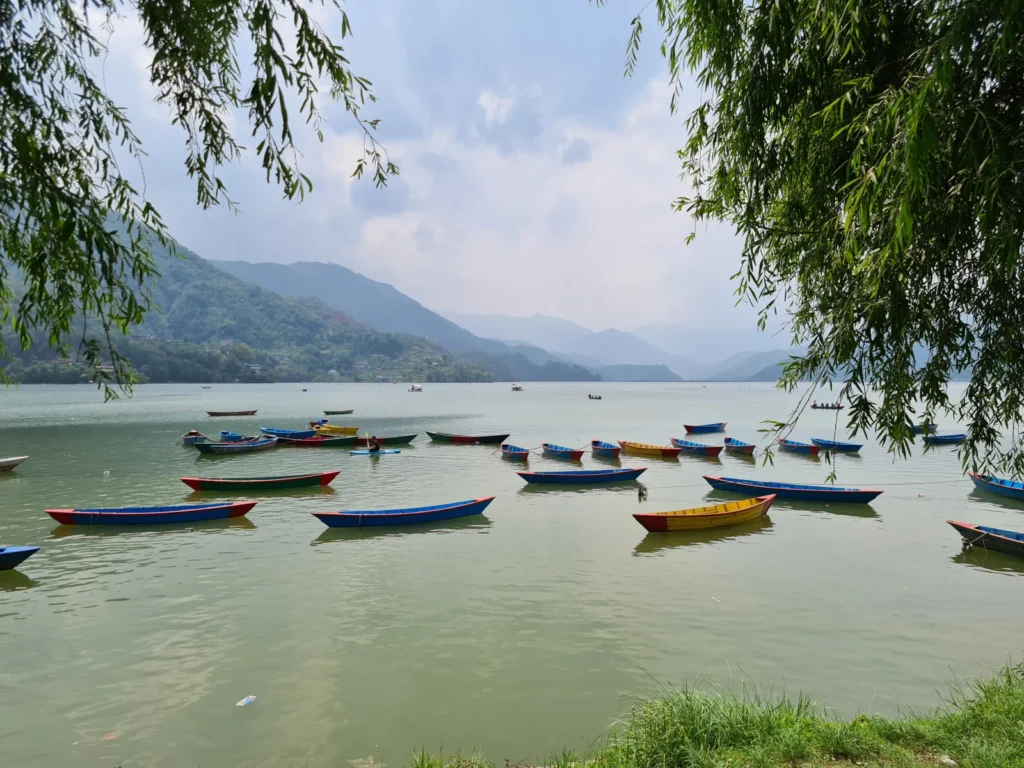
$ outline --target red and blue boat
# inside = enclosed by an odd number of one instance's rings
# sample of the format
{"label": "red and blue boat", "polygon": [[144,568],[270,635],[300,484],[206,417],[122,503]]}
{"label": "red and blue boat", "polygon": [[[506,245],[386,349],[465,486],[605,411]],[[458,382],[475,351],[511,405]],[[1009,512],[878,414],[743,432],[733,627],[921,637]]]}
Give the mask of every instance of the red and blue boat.
{"label": "red and blue boat", "polygon": [[323,486],[328,486],[338,475],[340,471],[328,471],[303,475],[275,476],[240,478],[216,478],[182,477],[181,481],[196,491],[242,491],[246,492],[258,490],[268,491]]}
{"label": "red and blue boat", "polygon": [[683,424],[687,434],[698,434],[724,432],[726,427],[726,422],[719,423],[711,423],[696,425],[691,425]]}
{"label": "red and blue boat", "polygon": [[512,444],[503,443],[500,449],[503,458],[515,460],[520,460],[524,461],[528,460],[529,454],[529,450]]}
{"label": "red and blue boat", "polygon": [[260,426],[259,430],[265,435],[282,438],[299,439],[307,439],[315,437],[319,434],[316,430],[311,429],[307,430],[292,430],[269,428]]}
{"label": "red and blue boat", "polygon": [[793,453],[797,453],[811,455],[818,455],[820,448],[816,445],[785,439],[779,439],[777,442],[781,450]]}
{"label": "red and blue boat", "polygon": [[949,445],[963,443],[968,437],[966,433],[958,433],[956,434],[949,434],[945,435],[929,434],[924,435],[924,443],[932,445]]}
{"label": "red and blue boat", "polygon": [[852,453],[858,452],[863,446],[863,444],[857,444],[853,443],[816,438],[811,438],[812,443],[823,450],[835,452]]}
{"label": "red and blue boat", "polygon": [[357,438],[354,436],[345,436],[323,435],[314,432],[315,436],[306,438],[284,437],[275,437],[283,446],[325,448],[335,448],[350,447],[356,443]]}
{"label": "red and blue boat", "polygon": [[675,447],[680,448],[683,453],[713,457],[718,456],[723,449],[723,446],[715,446],[674,438],[670,438],[671,442]]}
{"label": "red and blue boat", "polygon": [[592,456],[610,459],[618,459],[622,447],[617,445],[595,439],[591,441]]}
{"label": "red and blue boat", "polygon": [[620,469],[578,470],[551,472],[517,472],[527,483],[572,485],[597,484],[631,481],[636,480],[647,468],[622,468]]}
{"label": "red and blue boat", "polygon": [[237,442],[217,442],[195,443],[194,447],[201,453],[227,454],[245,453],[263,450],[271,448],[278,444],[278,437],[262,437],[260,438],[250,438]]}
{"label": "red and blue boat", "polygon": [[0,571],[11,570],[15,568],[39,550],[39,546],[9,546],[11,547],[0,546]]}
{"label": "red and blue boat", "polygon": [[879,496],[884,491],[871,489],[847,488],[825,485],[810,485],[748,480],[744,479],[715,476],[703,476],[706,481],[716,490],[738,493],[747,496],[761,496],[774,494],[781,499],[867,504]]}
{"label": "red and blue boat", "polygon": [[190,430],[182,435],[181,438],[182,442],[187,445],[192,445],[203,442],[208,442],[209,438],[204,434],[196,430]]}
{"label": "red and blue boat", "polygon": [[543,442],[542,446],[544,454],[549,457],[554,458],[575,461],[581,460],[583,454],[583,450],[579,450]]}
{"label": "red and blue boat", "polygon": [[69,509],[49,509],[45,512],[59,523],[66,525],[147,525],[197,522],[241,517],[246,515],[257,503],[256,501],[242,501],[230,503],[218,503],[196,504],[155,507],[97,508]]}
{"label": "red and blue boat", "polygon": [[433,442],[459,444],[502,444],[510,435],[510,433],[489,435],[461,435],[426,431],[427,434]]}
{"label": "red and blue boat", "polygon": [[753,455],[756,446],[727,436],[724,439],[724,446],[727,453],[749,455]]}
{"label": "red and blue boat", "polygon": [[948,523],[962,536],[964,549],[976,547],[992,550],[1019,557],[1024,557],[1024,533],[1009,530],[949,520]]}
{"label": "red and blue boat", "polygon": [[431,523],[480,514],[485,510],[495,497],[488,497],[479,499],[423,507],[377,510],[346,511],[317,513],[311,513],[329,527],[344,528],[353,528]]}
{"label": "red and blue boat", "polygon": [[1024,483],[1017,481],[969,472],[968,474],[974,484],[977,488],[1014,499],[1020,501],[1024,501]]}

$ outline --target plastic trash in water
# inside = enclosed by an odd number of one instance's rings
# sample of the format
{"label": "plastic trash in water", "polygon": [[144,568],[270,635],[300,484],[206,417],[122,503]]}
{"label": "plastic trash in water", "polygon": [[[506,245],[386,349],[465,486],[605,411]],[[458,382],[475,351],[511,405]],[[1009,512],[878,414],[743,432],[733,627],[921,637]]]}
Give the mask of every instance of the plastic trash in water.
{"label": "plastic trash in water", "polygon": [[257,695],[249,695],[237,702],[236,706],[243,707],[249,705],[257,700]]}

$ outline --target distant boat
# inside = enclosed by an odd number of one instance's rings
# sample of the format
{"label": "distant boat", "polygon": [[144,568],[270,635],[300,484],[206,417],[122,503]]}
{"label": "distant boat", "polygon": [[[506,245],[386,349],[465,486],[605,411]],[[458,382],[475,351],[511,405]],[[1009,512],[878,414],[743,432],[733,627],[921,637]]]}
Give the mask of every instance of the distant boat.
{"label": "distant boat", "polygon": [[357,435],[359,430],[359,426],[351,426],[333,425],[325,423],[317,423],[311,422],[311,425],[317,434],[323,434],[341,436],[346,436]]}
{"label": "distant boat", "polygon": [[408,391],[411,392],[422,392],[423,390],[421,385],[417,384],[412,384],[409,389]]}
{"label": "distant boat", "polygon": [[798,453],[812,455],[818,455],[820,448],[816,445],[785,439],[779,439],[777,442],[781,450],[793,453]]}
{"label": "distant boat", "polygon": [[544,454],[552,458],[564,459],[574,461],[578,461],[582,458],[583,450],[570,448],[547,443],[542,443],[542,447]]}
{"label": "distant boat", "polygon": [[766,514],[776,497],[774,494],[759,497],[680,510],[656,513],[634,513],[634,518],[650,532],[674,532],[700,530],[740,524],[752,521]]}
{"label": "distant boat", "polygon": [[923,439],[926,444],[937,445],[945,445],[958,444],[964,442],[968,437],[966,433],[960,433],[956,434],[948,434],[944,435],[926,434]]}
{"label": "distant boat", "polygon": [[817,438],[811,438],[812,443],[821,449],[835,452],[854,453],[858,452],[864,445],[847,442],[835,441]]}
{"label": "distant boat", "polygon": [[831,405],[827,404],[813,404],[809,407],[812,409],[829,410],[841,410],[845,408],[845,406],[838,404]]}
{"label": "distant boat", "polygon": [[196,443],[209,441],[208,437],[202,433],[196,430],[190,430],[181,436],[182,442],[187,445],[191,445]]}
{"label": "distant boat", "polygon": [[18,466],[28,458],[28,456],[19,456],[0,459],[0,471],[8,471],[12,470]]}
{"label": "distant boat", "polygon": [[503,443],[500,448],[501,452],[503,458],[515,460],[520,460],[524,461],[528,460],[529,454],[529,450],[521,447],[505,443]]}
{"label": "distant boat", "polygon": [[312,438],[317,436],[317,431],[313,429],[305,430],[294,430],[269,428],[261,426],[259,429],[265,435],[277,437],[284,437],[296,439]]}
{"label": "distant boat", "polygon": [[519,392],[524,391],[524,388],[522,384],[518,383],[513,383],[511,389],[511,391],[515,392]]}
{"label": "distant boat", "polygon": [[722,422],[720,423],[711,423],[696,425],[692,425],[684,424],[683,426],[688,434],[697,434],[723,432],[725,432],[726,422]]}
{"label": "distant boat", "polygon": [[182,477],[181,481],[196,491],[235,491],[278,490],[329,485],[338,475],[340,471],[329,471],[303,475],[291,475],[237,478],[216,478]]}
{"label": "distant boat", "polygon": [[257,414],[257,410],[248,410],[246,411],[207,411],[209,417],[214,417],[250,416]]}
{"label": "distant boat", "polygon": [[857,503],[866,504],[878,497],[883,491],[879,490],[839,487],[828,485],[813,485],[758,481],[716,476],[703,476],[714,489],[754,496],[774,494],[779,498],[812,501]]}
{"label": "distant boat", "polygon": [[419,524],[443,521],[482,513],[495,498],[488,497],[479,499],[423,507],[375,510],[347,511],[319,513],[312,513],[329,527],[366,527]]}
{"label": "distant boat", "polygon": [[241,517],[247,514],[257,503],[255,500],[242,502],[197,504],[156,507],[61,509],[49,509],[45,512],[59,523],[67,525],[140,525],[194,522]]}
{"label": "distant boat", "polygon": [[1024,533],[1009,530],[950,520],[948,523],[962,536],[964,549],[975,547],[998,551],[1002,553],[1019,557],[1024,557]]}
{"label": "distant boat", "polygon": [[1007,479],[996,478],[996,477],[969,472],[968,475],[977,488],[1024,502],[1024,483]]}
{"label": "distant boat", "polygon": [[427,431],[428,436],[435,442],[445,443],[468,444],[499,444],[505,441],[509,437],[510,433],[490,435],[460,435]]}
{"label": "distant boat", "polygon": [[725,437],[723,442],[726,452],[730,453],[748,455],[753,455],[755,450],[756,446],[730,437]]}
{"label": "distant boat", "polygon": [[354,409],[348,409],[346,410],[327,410],[323,411],[325,416],[338,415],[346,415],[354,413]]}
{"label": "distant boat", "polygon": [[518,472],[517,474],[529,483],[575,485],[603,484],[636,480],[647,468],[623,468],[621,469],[579,470],[552,472]]}
{"label": "distant boat", "polygon": [[925,434],[934,433],[938,426],[938,423],[933,422],[929,423],[924,423],[911,426],[914,434]]}
{"label": "distant boat", "polygon": [[593,400],[601,400],[603,396],[599,395],[588,394],[588,399]]}
{"label": "distant boat", "polygon": [[666,458],[677,458],[682,449],[676,447],[660,446],[627,441],[619,441],[622,450],[629,454],[645,455]]}
{"label": "distant boat", "polygon": [[282,446],[324,448],[331,448],[350,447],[356,443],[356,436],[346,436],[314,435],[316,436],[306,438],[282,437],[277,438]]}
{"label": "distant boat", "polygon": [[683,440],[676,438],[670,438],[671,442],[675,447],[680,448],[683,453],[713,457],[718,456],[723,449],[723,446],[713,446],[700,443]]}
{"label": "distant boat", "polygon": [[252,438],[239,442],[222,443],[218,442],[195,443],[194,447],[202,453],[224,454],[247,453],[273,448],[279,442],[277,437],[262,437],[260,438]]}
{"label": "distant boat", "polygon": [[[381,445],[403,445],[411,443],[418,435],[418,433],[414,433],[409,435],[389,436],[376,436],[377,442]],[[356,437],[355,444],[362,446],[368,445],[369,437],[364,436],[362,437]]]}
{"label": "distant boat", "polygon": [[15,568],[39,550],[39,546],[9,546],[11,547],[0,546],[0,571],[11,570]]}
{"label": "distant boat", "polygon": [[605,458],[618,458],[622,447],[595,439],[591,441],[592,455]]}

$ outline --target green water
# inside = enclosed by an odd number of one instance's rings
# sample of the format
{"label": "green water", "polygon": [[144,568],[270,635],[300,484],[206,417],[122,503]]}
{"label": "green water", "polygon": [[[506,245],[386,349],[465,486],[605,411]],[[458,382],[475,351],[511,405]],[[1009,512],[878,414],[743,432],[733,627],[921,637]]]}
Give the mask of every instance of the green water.
{"label": "green water", "polygon": [[[624,459],[624,466],[645,466],[650,499],[641,505],[634,488],[577,491],[529,489],[489,447],[429,444],[423,431],[505,432],[525,448],[547,441],[581,447],[592,438],[665,442],[683,432],[682,422],[729,421],[729,434],[753,442],[762,418],[785,419],[796,399],[765,385],[651,385],[531,384],[520,394],[503,385],[427,385],[419,395],[400,385],[316,385],[139,387],[134,399],[104,405],[90,387],[30,387],[0,391],[0,455],[31,455],[16,472],[0,478],[0,543],[42,546],[17,572],[0,573],[0,751],[11,766],[266,766],[301,764],[311,753],[316,765],[335,766],[369,756],[400,767],[414,749],[483,748],[492,759],[535,760],[562,746],[585,748],[629,703],[629,695],[710,675],[724,685],[805,692],[843,713],[934,707],[951,675],[983,674],[1020,653],[1022,562],[990,552],[963,556],[947,517],[1024,530],[1024,507],[973,491],[949,448],[896,463],[874,443],[839,461],[840,483],[886,489],[870,508],[776,503],[764,524],[692,536],[647,536],[630,514],[698,505],[711,498],[702,473],[821,483],[829,467],[804,456],[778,456],[774,468],[737,459]],[[313,471],[341,469],[332,488],[263,498],[245,520],[166,529],[89,531],[59,527],[43,513],[46,507],[170,504],[198,498],[177,479],[184,475],[241,476]],[[253,431],[259,425],[297,428],[326,409],[356,408],[352,417],[333,417],[380,434],[421,433],[401,455],[367,459],[343,451],[284,449],[245,456],[204,458],[175,442],[186,429]],[[382,533],[329,531],[309,512],[336,509],[430,504],[496,494],[484,517],[437,528]],[[808,411],[793,437],[832,436],[835,414]],[[209,419],[205,410],[259,408],[256,418]],[[532,469],[564,468],[561,462],[536,457]],[[244,709],[234,704],[250,693],[259,699]]]}

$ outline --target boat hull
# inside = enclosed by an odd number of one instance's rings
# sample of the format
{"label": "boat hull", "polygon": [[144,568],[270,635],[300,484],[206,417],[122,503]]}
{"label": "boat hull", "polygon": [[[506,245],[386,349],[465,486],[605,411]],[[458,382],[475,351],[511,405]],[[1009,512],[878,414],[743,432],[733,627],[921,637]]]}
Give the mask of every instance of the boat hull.
{"label": "boat hull", "polygon": [[200,453],[225,454],[231,454],[246,453],[269,449],[277,445],[279,440],[276,436],[268,438],[250,441],[223,443],[214,442],[200,443],[195,443],[194,446]]}
{"label": "boat hull", "polygon": [[467,435],[457,435],[445,433],[439,433],[427,431],[427,434],[433,442],[459,444],[499,444],[505,441],[510,435],[510,433],[498,435],[485,435],[481,436]]}
{"label": "boat hull", "polygon": [[613,459],[618,458],[621,451],[621,447],[612,444],[597,440],[591,440],[592,455],[599,457]]}
{"label": "boat hull", "polygon": [[979,526],[975,524],[953,521],[946,521],[962,535],[964,547],[977,547],[992,550],[1019,557],[1024,557],[1024,534],[1013,531],[992,528],[988,526]]}
{"label": "boat hull", "polygon": [[971,472],[967,473],[977,488],[1020,501],[1024,501],[1024,484],[1004,479],[981,475]]}
{"label": "boat hull", "polygon": [[792,441],[780,441],[778,444],[780,450],[791,453],[810,455],[819,455],[820,449],[817,445],[800,443]]}
{"label": "boat hull", "polygon": [[347,409],[345,410],[327,410],[323,411],[324,415],[328,416],[335,415],[346,415],[354,413],[354,409]]}
{"label": "boat hull", "polygon": [[[418,432],[410,435],[406,435],[386,437],[377,437],[377,442],[381,445],[405,445],[410,443],[418,436]],[[355,445],[366,446],[370,438],[365,437],[356,437]]]}
{"label": "boat hull", "polygon": [[781,499],[843,503],[868,504],[884,491],[871,489],[831,488],[827,486],[819,486],[777,483],[764,483],[736,478],[729,478],[714,476],[704,476],[705,480],[716,490],[738,493],[748,496],[774,495]]}
{"label": "boat hull", "polygon": [[714,457],[719,455],[723,449],[723,446],[716,446],[706,445],[680,440],[676,438],[671,438],[671,441],[674,446],[681,449],[684,454]]}
{"label": "boat hull", "polygon": [[267,436],[282,438],[297,439],[307,439],[317,437],[318,433],[315,429],[303,430],[289,430],[260,427],[260,432]]}
{"label": "boat hull", "polygon": [[811,438],[812,443],[820,449],[834,452],[851,453],[858,453],[864,444],[858,444],[814,438]]}
{"label": "boat hull", "polygon": [[330,471],[305,475],[263,477],[243,478],[214,478],[184,477],[180,480],[195,491],[248,491],[261,490],[267,491],[322,486],[328,486],[337,476],[340,471]]}
{"label": "boat hull", "polygon": [[560,446],[556,446],[549,444],[542,444],[544,455],[549,457],[564,460],[577,461],[581,460],[583,454],[583,450],[572,449]]}
{"label": "boat hull", "polygon": [[321,436],[320,435],[310,438],[299,438],[299,439],[283,437],[278,438],[281,445],[293,447],[320,448],[335,448],[350,447],[356,443],[356,437],[352,436]]}
{"label": "boat hull", "polygon": [[0,546],[0,571],[11,570],[15,568],[35,553],[39,551],[39,547],[35,546],[18,546],[4,547]]}
{"label": "boat hull", "polygon": [[936,445],[954,445],[964,442],[967,438],[967,434],[941,435],[927,434],[923,437],[925,444]]}
{"label": "boat hull", "polygon": [[337,436],[353,436],[358,434],[359,426],[347,426],[323,424],[318,424],[314,427],[315,433]]}
{"label": "boat hull", "polygon": [[724,432],[726,427],[726,422],[714,423],[698,425],[684,425],[687,434],[702,434]]}
{"label": "boat hull", "polygon": [[18,466],[28,458],[28,456],[20,456],[18,457],[12,457],[0,459],[0,471],[8,471],[12,470]]}
{"label": "boat hull", "polygon": [[736,525],[752,521],[766,514],[775,498],[775,494],[754,498],[671,512],[657,513],[637,513],[632,516],[649,532],[675,532],[701,530]]}
{"label": "boat hull", "polygon": [[647,468],[623,468],[625,469],[601,470],[581,470],[565,472],[518,472],[517,474],[528,483],[566,485],[589,485],[631,481],[636,480]]}
{"label": "boat hull", "polygon": [[448,520],[482,513],[495,497],[484,498],[428,507],[374,511],[349,511],[318,513],[312,513],[329,527],[342,528],[355,528],[423,524]]}
{"label": "boat hull", "polygon": [[932,423],[926,424],[913,425],[912,429],[914,434],[933,434],[938,427],[938,423]]}
{"label": "boat hull", "polygon": [[244,516],[257,504],[255,500],[225,504],[182,505],[169,507],[148,507],[113,509],[49,509],[45,512],[59,523],[66,525],[145,525],[196,522],[240,517]]}
{"label": "boat hull", "polygon": [[529,452],[527,449],[508,444],[501,444],[501,454],[503,458],[518,461],[528,461]]}
{"label": "boat hull", "polygon": [[255,415],[258,410],[249,410],[245,411],[208,411],[207,414],[211,417],[223,417],[246,416]]}
{"label": "boat hull", "polygon": [[753,455],[755,450],[755,445],[732,439],[727,436],[724,440],[724,446],[727,453],[747,455]]}
{"label": "boat hull", "polygon": [[620,446],[625,453],[629,454],[650,456],[664,458],[677,458],[681,452],[681,449],[674,447],[668,447],[634,443],[627,441],[619,441]]}

